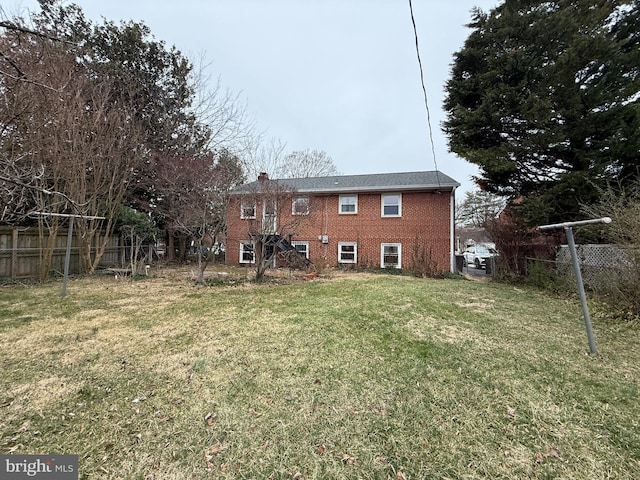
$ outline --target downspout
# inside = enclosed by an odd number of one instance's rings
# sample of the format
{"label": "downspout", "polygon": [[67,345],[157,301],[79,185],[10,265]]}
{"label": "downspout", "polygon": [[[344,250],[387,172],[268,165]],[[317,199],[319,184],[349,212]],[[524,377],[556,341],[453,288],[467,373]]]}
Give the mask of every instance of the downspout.
{"label": "downspout", "polygon": [[454,186],[452,189],[450,201],[450,272],[455,274],[456,270],[455,247],[455,191],[456,187]]}

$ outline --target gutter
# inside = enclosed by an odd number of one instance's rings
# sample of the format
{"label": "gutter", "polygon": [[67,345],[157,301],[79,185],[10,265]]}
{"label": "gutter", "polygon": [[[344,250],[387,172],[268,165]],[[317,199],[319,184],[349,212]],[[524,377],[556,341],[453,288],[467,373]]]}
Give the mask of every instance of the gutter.
{"label": "gutter", "polygon": [[450,203],[450,272],[455,274],[456,270],[455,245],[455,193],[456,187],[453,187],[451,192]]}

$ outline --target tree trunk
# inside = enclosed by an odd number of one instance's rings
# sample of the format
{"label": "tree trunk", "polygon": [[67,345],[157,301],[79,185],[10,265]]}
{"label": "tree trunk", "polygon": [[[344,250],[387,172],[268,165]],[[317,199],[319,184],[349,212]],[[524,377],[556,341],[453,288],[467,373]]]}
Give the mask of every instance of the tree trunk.
{"label": "tree trunk", "polygon": [[168,262],[173,262],[175,259],[175,241],[174,232],[173,228],[168,228],[167,231],[166,257]]}
{"label": "tree trunk", "polygon": [[[52,224],[45,228],[41,221],[39,224],[39,244],[40,244],[38,277],[40,281],[45,281],[48,277],[51,269],[52,257],[56,242],[58,230],[58,222],[57,218],[52,218]],[[45,238],[45,229],[47,234],[46,239]]]}
{"label": "tree trunk", "polygon": [[198,259],[198,271],[196,281],[197,284],[205,285],[204,278],[204,272],[207,266],[210,252],[206,257],[203,254],[203,244],[202,239],[199,240],[197,257]]}
{"label": "tree trunk", "polygon": [[180,233],[179,236],[178,257],[179,260],[182,261],[186,260],[187,241],[187,237],[184,234]]}

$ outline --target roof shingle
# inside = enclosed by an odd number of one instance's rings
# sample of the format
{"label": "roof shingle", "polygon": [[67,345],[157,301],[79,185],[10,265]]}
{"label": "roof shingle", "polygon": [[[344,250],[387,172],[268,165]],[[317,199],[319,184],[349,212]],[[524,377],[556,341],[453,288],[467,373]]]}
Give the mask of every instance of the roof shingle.
{"label": "roof shingle", "polygon": [[[437,190],[450,190],[461,185],[457,181],[439,171],[419,171],[417,172],[409,172],[374,174],[350,175],[288,179],[271,179],[280,185],[293,189],[300,193],[332,193],[355,192],[398,191]],[[238,194],[255,191],[258,184],[257,180],[239,187],[232,192]]]}

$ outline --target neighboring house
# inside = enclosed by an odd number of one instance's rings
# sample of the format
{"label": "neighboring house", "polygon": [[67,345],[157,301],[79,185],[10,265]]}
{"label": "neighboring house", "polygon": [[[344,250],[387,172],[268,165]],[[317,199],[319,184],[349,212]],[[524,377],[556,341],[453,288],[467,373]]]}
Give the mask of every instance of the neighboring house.
{"label": "neighboring house", "polygon": [[266,174],[261,174],[256,181],[242,186],[232,192],[227,215],[227,232],[226,259],[228,264],[252,264],[263,248],[286,251],[294,248],[312,262],[336,266],[361,266],[411,269],[415,251],[425,251],[440,272],[455,270],[454,244],[454,220],[455,190],[460,184],[451,178],[438,171],[415,172],[270,180]]}

